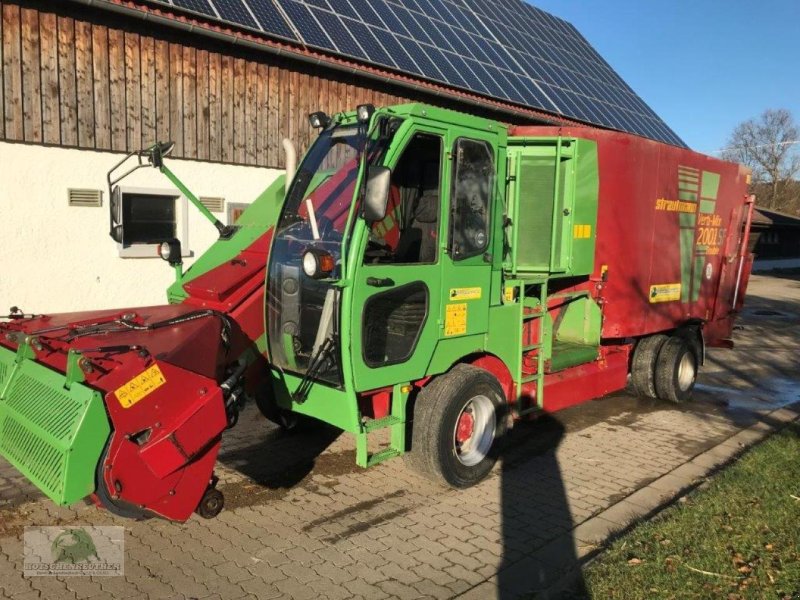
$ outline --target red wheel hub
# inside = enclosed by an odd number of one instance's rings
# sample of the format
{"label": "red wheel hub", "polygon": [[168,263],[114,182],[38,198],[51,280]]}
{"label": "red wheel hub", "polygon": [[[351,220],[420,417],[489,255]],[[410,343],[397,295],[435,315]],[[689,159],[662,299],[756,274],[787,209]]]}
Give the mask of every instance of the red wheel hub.
{"label": "red wheel hub", "polygon": [[463,411],[459,418],[456,430],[456,441],[460,443],[464,443],[472,436],[474,429],[474,418],[471,412]]}

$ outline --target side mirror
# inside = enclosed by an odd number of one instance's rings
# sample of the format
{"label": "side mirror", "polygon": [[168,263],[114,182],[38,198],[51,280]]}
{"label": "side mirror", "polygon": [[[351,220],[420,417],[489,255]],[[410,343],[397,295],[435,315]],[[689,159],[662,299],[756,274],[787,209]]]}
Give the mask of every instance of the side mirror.
{"label": "side mirror", "polygon": [[122,209],[122,205],[121,194],[119,186],[115,186],[112,190],[109,204],[110,216],[110,235],[113,240],[118,243],[123,243]]}
{"label": "side mirror", "polygon": [[391,168],[380,166],[370,166],[368,173],[364,198],[364,218],[368,223],[372,223],[382,220],[386,215],[391,182]]}

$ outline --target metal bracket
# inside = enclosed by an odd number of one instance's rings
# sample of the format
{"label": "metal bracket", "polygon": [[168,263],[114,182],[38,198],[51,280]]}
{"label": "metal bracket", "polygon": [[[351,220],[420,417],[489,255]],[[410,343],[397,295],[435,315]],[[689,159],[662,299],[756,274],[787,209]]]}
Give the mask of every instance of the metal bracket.
{"label": "metal bracket", "polygon": [[67,361],[64,388],[70,390],[73,383],[82,383],[85,379],[85,374],[81,366],[81,362],[83,358],[81,353],[73,349],[70,349],[67,356]]}

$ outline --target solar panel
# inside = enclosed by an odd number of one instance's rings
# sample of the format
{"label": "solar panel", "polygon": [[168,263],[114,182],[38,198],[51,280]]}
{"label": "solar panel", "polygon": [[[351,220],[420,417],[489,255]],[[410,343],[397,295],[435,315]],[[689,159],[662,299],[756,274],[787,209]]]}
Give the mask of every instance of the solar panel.
{"label": "solar panel", "polygon": [[361,61],[398,70],[458,88],[581,121],[625,131],[684,147],[684,143],[606,62],[571,24],[520,0],[320,0],[155,0],[229,23]]}

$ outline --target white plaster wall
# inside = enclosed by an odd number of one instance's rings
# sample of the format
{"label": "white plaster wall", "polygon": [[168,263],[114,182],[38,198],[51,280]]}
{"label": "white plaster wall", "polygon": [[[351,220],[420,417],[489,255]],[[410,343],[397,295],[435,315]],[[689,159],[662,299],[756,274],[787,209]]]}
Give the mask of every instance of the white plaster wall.
{"label": "white plaster wall", "polygon": [[[106,172],[124,156],[116,153],[79,150],[0,142],[0,315],[14,304],[27,312],[45,313],[161,304],[166,301],[166,288],[174,279],[174,273],[167,263],[159,258],[120,258],[117,244],[108,236],[109,220]],[[168,167],[198,196],[222,196],[227,202],[252,202],[281,172],[274,169],[216,164],[206,162],[168,159]],[[217,238],[215,228],[189,203],[189,247],[196,258]],[[68,207],[67,188],[103,189],[103,206],[99,208]],[[154,168],[145,168],[131,175],[121,185],[172,189],[171,183]],[[194,258],[185,258],[185,266],[190,265]],[[224,223],[226,215],[214,213]]]}

